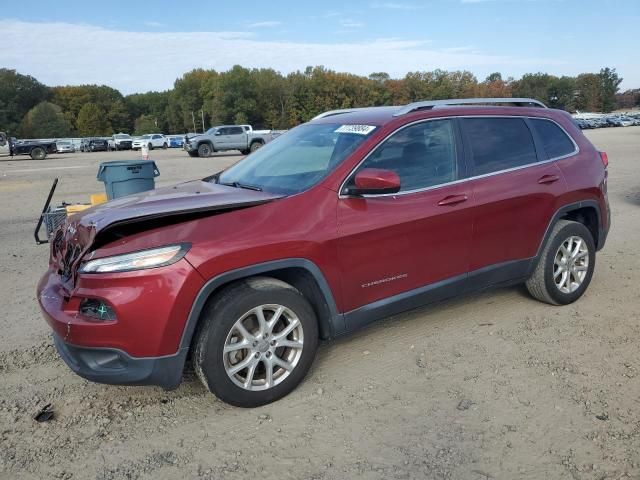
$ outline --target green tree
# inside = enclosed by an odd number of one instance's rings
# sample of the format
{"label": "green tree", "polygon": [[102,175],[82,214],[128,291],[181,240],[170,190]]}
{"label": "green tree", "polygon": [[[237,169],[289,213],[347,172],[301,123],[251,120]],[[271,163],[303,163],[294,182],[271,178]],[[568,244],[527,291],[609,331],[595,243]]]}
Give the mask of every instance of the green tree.
{"label": "green tree", "polygon": [[20,127],[20,135],[25,138],[59,138],[68,136],[71,132],[71,128],[60,107],[52,103],[44,101],[40,103],[31,109],[24,117]]}
{"label": "green tree", "polygon": [[93,103],[87,103],[80,108],[77,118],[77,131],[79,135],[84,137],[97,136],[103,136],[110,135],[112,131],[105,114],[105,111],[97,105]]}
{"label": "green tree", "polygon": [[142,135],[151,133],[155,132],[159,129],[156,124],[156,119],[150,115],[143,114],[135,120],[134,134],[138,135]]}
{"label": "green tree", "polygon": [[623,79],[619,77],[615,69],[612,69],[607,67],[600,70],[599,76],[601,89],[600,95],[601,107],[601,111],[606,112],[610,112],[616,108],[616,94]]}
{"label": "green tree", "polygon": [[4,68],[0,68],[0,129],[9,133],[15,134],[23,118],[31,108],[46,100],[50,99],[51,95],[50,89],[31,76],[19,74],[14,70]]}
{"label": "green tree", "polygon": [[132,129],[132,124],[131,117],[124,101],[119,100],[112,104],[107,114],[107,117],[111,127],[112,131],[116,133],[121,132],[130,132]]}
{"label": "green tree", "polygon": [[102,112],[109,112],[115,103],[123,101],[123,96],[119,91],[110,87],[103,85],[80,85],[78,86],[62,86],[53,88],[53,102],[61,107],[70,121],[72,118],[72,126],[79,131],[78,120],[80,110],[88,103],[95,104]]}

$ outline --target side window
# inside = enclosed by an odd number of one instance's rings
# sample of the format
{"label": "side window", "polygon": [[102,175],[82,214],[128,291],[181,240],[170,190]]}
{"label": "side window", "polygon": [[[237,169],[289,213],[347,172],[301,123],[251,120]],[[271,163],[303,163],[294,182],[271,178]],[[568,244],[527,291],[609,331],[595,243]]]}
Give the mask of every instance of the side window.
{"label": "side window", "polygon": [[228,135],[229,133],[228,128],[220,128],[216,131],[220,134],[218,135]]}
{"label": "side window", "polygon": [[234,135],[243,134],[244,132],[243,128],[241,127],[232,127],[228,130],[230,130],[230,134]]}
{"label": "side window", "polygon": [[474,167],[473,175],[480,175],[504,170],[531,164],[537,162],[537,158],[533,139],[530,131],[524,120],[520,118],[500,118],[478,117],[461,119],[461,124],[470,149]]}
{"label": "side window", "polygon": [[557,158],[574,153],[576,149],[574,143],[558,125],[551,121],[543,119],[530,119],[541,141],[549,159]]}
{"label": "side window", "polygon": [[365,161],[358,170],[366,168],[378,168],[391,170],[397,173],[400,178],[401,191],[410,191],[440,185],[457,179],[457,164],[456,143],[453,123],[449,120],[435,120],[420,123],[403,129],[394,134],[378,147]]}

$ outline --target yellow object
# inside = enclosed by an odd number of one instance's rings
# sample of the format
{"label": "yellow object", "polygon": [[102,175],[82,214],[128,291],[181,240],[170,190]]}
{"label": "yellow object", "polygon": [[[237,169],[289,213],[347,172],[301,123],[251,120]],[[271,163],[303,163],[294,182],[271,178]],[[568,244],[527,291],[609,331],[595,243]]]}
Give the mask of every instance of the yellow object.
{"label": "yellow object", "polygon": [[67,215],[70,215],[74,213],[80,212],[87,209],[91,207],[93,205],[87,204],[75,204],[73,205],[69,205],[65,207]]}
{"label": "yellow object", "polygon": [[107,195],[103,193],[100,193],[96,194],[92,194],[90,198],[91,205],[95,205],[107,202]]}

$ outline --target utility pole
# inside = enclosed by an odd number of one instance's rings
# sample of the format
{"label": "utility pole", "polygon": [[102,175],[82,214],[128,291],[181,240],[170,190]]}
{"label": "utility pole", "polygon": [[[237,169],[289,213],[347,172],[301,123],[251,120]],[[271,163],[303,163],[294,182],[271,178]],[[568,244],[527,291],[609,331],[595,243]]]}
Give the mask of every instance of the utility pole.
{"label": "utility pole", "polygon": [[202,126],[203,132],[204,134],[205,130],[204,115],[203,109],[201,109]]}
{"label": "utility pole", "polygon": [[192,118],[194,133],[198,133],[197,132],[195,124],[195,118],[193,110],[192,112]]}

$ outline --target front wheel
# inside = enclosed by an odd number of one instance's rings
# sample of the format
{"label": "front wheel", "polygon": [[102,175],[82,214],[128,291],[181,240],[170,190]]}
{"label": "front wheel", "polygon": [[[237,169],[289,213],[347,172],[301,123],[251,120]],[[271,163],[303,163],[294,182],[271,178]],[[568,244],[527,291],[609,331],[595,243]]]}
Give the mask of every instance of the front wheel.
{"label": "front wheel", "polygon": [[203,157],[205,158],[211,156],[213,150],[209,144],[205,143],[204,143],[200,145],[199,145],[197,150],[198,154],[199,157]]}
{"label": "front wheel", "polygon": [[578,222],[565,220],[560,220],[555,225],[540,256],[537,266],[533,274],[526,283],[527,288],[532,296],[543,302],[555,305],[564,305],[574,302],[583,295],[591,280],[595,265],[595,244],[592,234],[586,226]]}
{"label": "front wheel", "polygon": [[308,371],[314,359],[318,342],[317,320],[313,308],[298,290],[286,283],[269,277],[254,277],[239,282],[223,290],[208,306],[201,320],[201,326],[197,335],[193,357],[195,371],[205,386],[220,399],[232,405],[243,407],[255,407],[275,401],[290,393],[302,380]]}
{"label": "front wheel", "polygon": [[163,149],[165,149],[165,151],[168,147],[167,143],[163,143],[162,148]]}
{"label": "front wheel", "polygon": [[148,150],[150,151],[154,149],[152,148],[154,148],[152,143],[149,143],[148,146]]}

